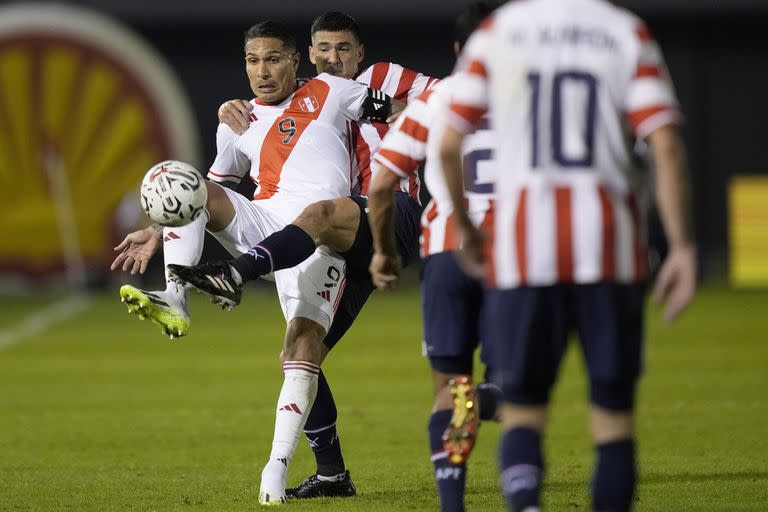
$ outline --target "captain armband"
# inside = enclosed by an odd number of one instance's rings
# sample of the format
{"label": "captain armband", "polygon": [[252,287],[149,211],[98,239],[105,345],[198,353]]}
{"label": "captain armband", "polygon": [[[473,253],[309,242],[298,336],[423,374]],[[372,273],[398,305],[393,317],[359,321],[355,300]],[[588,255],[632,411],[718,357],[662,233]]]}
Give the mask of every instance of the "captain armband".
{"label": "captain armband", "polygon": [[376,89],[368,88],[368,93],[362,105],[362,113],[361,118],[377,122],[385,122],[390,115],[392,106],[391,99],[388,95]]}

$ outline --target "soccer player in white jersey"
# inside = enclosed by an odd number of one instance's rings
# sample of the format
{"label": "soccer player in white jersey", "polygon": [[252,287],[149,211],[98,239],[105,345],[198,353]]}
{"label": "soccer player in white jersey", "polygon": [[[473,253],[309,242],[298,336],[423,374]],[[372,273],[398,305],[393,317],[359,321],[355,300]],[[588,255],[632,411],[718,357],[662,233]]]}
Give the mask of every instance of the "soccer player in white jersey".
{"label": "soccer player in white jersey", "polygon": [[[243,253],[297,216],[308,204],[349,194],[352,186],[347,138],[349,122],[366,116],[383,120],[388,116],[388,98],[356,82],[324,74],[299,86],[295,76],[299,60],[294,39],[284,27],[271,22],[261,22],[250,28],[245,37],[246,70],[255,96],[253,114],[256,120],[241,137],[222,124],[217,135],[218,154],[210,176],[223,184],[250,174],[258,185],[253,201],[209,180],[206,214],[188,226],[164,230],[166,264],[196,264],[200,257],[205,227],[234,254]],[[322,354],[322,342],[334,317],[334,306],[341,295],[345,284],[343,259],[325,252],[317,252],[303,264],[275,275],[280,301],[288,326],[281,356],[285,378],[278,402],[272,452],[262,474],[259,501],[265,504],[284,502],[287,467],[315,397]],[[163,292],[145,292],[129,286],[121,287],[121,296],[132,312],[149,317],[171,335],[186,335],[189,319],[186,310],[186,292],[171,285]],[[142,271],[163,236],[151,228],[128,235],[117,248],[122,251],[111,267]]]}
{"label": "soccer player in white jersey", "polygon": [[[439,154],[443,125],[457,77],[448,77],[420,96],[405,109],[395,126],[384,139],[382,147],[374,159],[378,169],[369,193],[369,213],[374,239],[375,252],[370,268],[373,281],[379,288],[388,289],[399,274],[401,265],[393,240],[392,210],[394,205],[393,186],[401,179],[417,173],[420,165],[424,164],[424,179],[431,196],[422,218],[421,253],[423,260],[421,272],[422,311],[425,351],[430,361],[435,398],[428,426],[428,435],[441,512],[463,512],[466,475],[466,460],[474,444],[479,420],[494,418],[500,392],[496,386],[486,382],[478,386],[477,393],[472,383],[474,353],[482,336],[483,285],[481,280],[468,276],[459,268],[455,255],[459,240],[450,199],[440,165]],[[475,225],[488,227],[493,215],[492,162],[493,134],[485,121],[464,141],[463,154],[464,182],[469,214]],[[479,2],[471,5],[457,20],[454,48],[457,54],[477,25],[498,6],[499,2]],[[484,345],[480,357],[487,363],[488,355]]]}
{"label": "soccer player in white jersey", "polygon": [[[300,249],[313,247],[291,238],[303,238],[301,231],[307,233],[317,245],[325,245],[343,254],[348,263],[346,285],[331,327],[324,341],[324,350],[331,350],[351,325],[373,289],[367,269],[371,250],[364,198],[357,197],[318,203],[307,208],[285,233],[277,233],[260,244],[272,255],[270,268],[289,268],[310,255]],[[337,12],[329,12],[318,17],[312,22],[309,56],[318,74],[325,73],[356,80],[384,92],[393,98],[393,104],[407,104],[438,80],[388,62],[379,62],[360,72],[359,67],[365,55],[359,26],[351,16]],[[317,471],[297,486],[286,490],[287,498],[346,497],[355,495],[356,491],[344,462],[337,426],[337,407],[325,375],[322,370],[319,375],[317,396],[305,426],[305,431],[317,463]],[[371,178],[371,161],[389,127],[388,123],[363,120],[350,126],[350,147],[354,154],[356,169],[353,173],[355,193],[366,194]],[[415,260],[419,233],[417,205],[398,194],[397,225],[401,253],[405,260]],[[222,105],[219,111],[219,119],[239,134],[244,132],[251,123],[252,104],[245,100],[231,100]],[[400,188],[418,201],[419,191],[418,175],[412,174],[401,181]],[[266,269],[248,271],[241,266],[243,278],[254,279]],[[240,258],[242,264],[250,268],[247,255]],[[387,121],[393,121],[397,114],[393,114]]]}
{"label": "soccer player in white jersey", "polygon": [[636,168],[630,155],[634,138],[644,139],[649,145],[656,173],[656,198],[671,251],[660,269],[654,296],[666,301],[664,320],[677,318],[692,298],[696,285],[696,260],[686,206],[685,154],[677,128],[681,115],[660,51],[641,19],[603,0],[529,0],[501,6],[467,43],[458,66],[463,82],[456,90],[440,153],[464,241],[468,265],[477,269],[481,260],[480,236],[465,211],[460,175],[461,144],[465,134],[488,111],[497,135],[496,208],[493,247],[488,266],[488,335],[501,382],[504,402],[500,412],[504,432],[500,443],[501,487],[511,511],[538,511],[544,466],[540,438],[546,425],[548,399],[571,328],[577,330],[589,377],[590,419],[597,456],[591,487],[593,509],[601,511],[630,511],[636,483],[634,428],[635,388],[642,366],[644,284],[647,274],[643,216],[636,196],[646,172]]}

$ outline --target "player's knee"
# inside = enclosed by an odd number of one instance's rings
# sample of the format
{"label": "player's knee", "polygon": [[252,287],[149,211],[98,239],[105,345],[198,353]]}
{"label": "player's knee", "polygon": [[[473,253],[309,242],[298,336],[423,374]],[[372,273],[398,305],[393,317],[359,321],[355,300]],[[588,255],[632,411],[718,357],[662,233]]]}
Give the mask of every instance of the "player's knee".
{"label": "player's knee", "polygon": [[295,222],[296,224],[309,233],[317,234],[321,236],[328,231],[328,227],[332,225],[335,207],[332,200],[314,202],[305,208]]}
{"label": "player's knee", "polygon": [[590,401],[595,405],[603,409],[611,411],[631,411],[634,407],[636,384],[636,380],[590,379]]}
{"label": "player's knee", "polygon": [[319,324],[306,318],[295,318],[289,324],[286,334],[283,350],[283,360],[299,360],[308,361],[320,364],[322,357],[322,341],[325,335],[325,329]]}

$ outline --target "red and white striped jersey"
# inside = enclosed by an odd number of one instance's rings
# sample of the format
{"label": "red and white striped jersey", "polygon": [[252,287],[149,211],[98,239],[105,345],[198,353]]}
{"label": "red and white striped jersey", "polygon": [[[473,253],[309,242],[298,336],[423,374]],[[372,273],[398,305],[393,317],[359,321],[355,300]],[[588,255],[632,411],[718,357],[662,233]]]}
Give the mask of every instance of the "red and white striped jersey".
{"label": "red and white striped jersey", "polygon": [[466,46],[457,68],[462,72],[462,85],[457,87],[449,118],[454,127],[468,131],[489,109],[498,135],[495,236],[490,282],[498,287],[541,286],[557,283],[634,282],[647,278],[644,220],[636,198],[647,174],[633,164],[632,149],[635,138],[644,138],[659,127],[681,121],[677,100],[660,51],[642,22],[632,14],[603,0],[529,0],[504,5],[479,27]]}
{"label": "red and white striped jersey", "polygon": [[[436,83],[438,79],[413,71],[391,62],[378,62],[369,67],[357,76],[356,80],[374,89],[380,90],[394,99],[408,105],[420,94]],[[362,121],[351,129],[352,135],[351,146],[354,150],[358,171],[360,177],[359,190],[360,194],[366,194],[372,176],[371,157],[379,151],[383,139],[389,128],[387,123],[372,123],[368,121]],[[403,180],[401,184],[401,189],[419,201],[420,183],[417,173]]]}
{"label": "red and white striped jersey", "polygon": [[[417,174],[419,166],[424,163],[424,180],[432,198],[422,216],[421,256],[456,250],[459,242],[453,212],[453,207],[440,163],[439,151],[444,127],[444,120],[451,101],[452,89],[460,80],[455,77],[448,77],[416,98],[405,110],[384,139],[381,150],[374,158],[375,162],[402,177],[407,178]],[[476,130],[465,138],[463,152],[465,193],[470,217],[477,226],[490,226],[492,218],[493,186],[493,149],[495,142],[485,117]]]}
{"label": "red and white striped jersey", "polygon": [[213,182],[240,181],[248,172],[257,185],[254,198],[288,223],[296,218],[306,206],[314,202],[350,195],[352,188],[352,182],[349,147],[349,122],[359,120],[368,88],[357,82],[324,73],[302,85],[279,105],[267,105],[257,99],[253,100],[252,121],[247,131],[240,137],[224,124],[219,125],[217,136],[218,154],[207,175]]}

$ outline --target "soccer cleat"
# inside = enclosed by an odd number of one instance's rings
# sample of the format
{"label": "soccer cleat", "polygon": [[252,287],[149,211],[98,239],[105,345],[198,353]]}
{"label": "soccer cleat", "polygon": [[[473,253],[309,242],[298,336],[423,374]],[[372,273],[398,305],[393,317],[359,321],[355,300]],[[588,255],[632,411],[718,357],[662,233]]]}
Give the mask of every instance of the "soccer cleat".
{"label": "soccer cleat", "polygon": [[218,305],[223,309],[231,310],[240,304],[243,284],[238,282],[233,278],[230,265],[225,262],[216,262],[214,263],[206,263],[193,266],[188,266],[173,264],[167,265],[169,278],[174,282],[185,287],[189,286],[211,297],[213,303]]}
{"label": "soccer cleat", "polygon": [[270,458],[261,473],[261,481],[259,495],[259,503],[264,506],[270,506],[283,504],[287,501],[285,489],[287,474],[288,458]]}
{"label": "soccer cleat", "polygon": [[285,495],[274,497],[267,492],[261,491],[259,495],[259,504],[262,506],[275,506],[284,504],[287,500]]}
{"label": "soccer cleat", "polygon": [[135,314],[142,320],[148,318],[161,328],[162,333],[173,339],[177,337],[182,337],[188,334],[190,321],[189,316],[182,304],[169,293],[162,291],[144,291],[129,285],[124,285],[120,289],[121,302],[125,303],[129,313]]}
{"label": "soccer cleat", "polygon": [[305,479],[302,483],[295,487],[286,489],[286,495],[288,499],[303,499],[323,497],[351,497],[356,495],[356,488],[351,480],[349,470],[346,470],[341,479],[334,481],[320,480],[317,474],[312,475]]}
{"label": "soccer cleat", "polygon": [[449,384],[453,398],[453,414],[450,422],[443,435],[443,441],[444,447],[448,454],[449,461],[454,464],[460,464],[465,462],[469,456],[475,444],[479,425],[478,407],[475,388],[470,377],[466,376],[460,376],[450,380]]}

